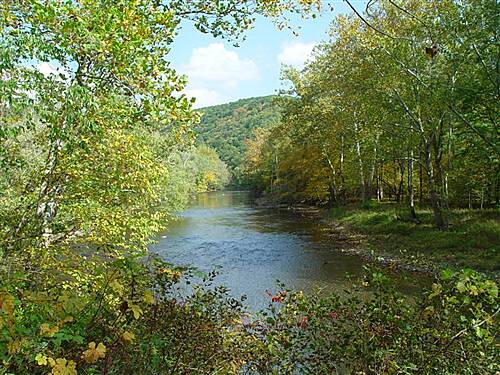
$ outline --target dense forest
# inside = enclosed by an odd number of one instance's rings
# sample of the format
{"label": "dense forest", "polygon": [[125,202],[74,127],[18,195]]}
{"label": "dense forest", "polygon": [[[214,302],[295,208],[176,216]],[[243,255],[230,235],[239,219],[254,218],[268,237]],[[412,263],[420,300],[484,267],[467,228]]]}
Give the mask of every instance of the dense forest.
{"label": "dense forest", "polygon": [[[317,48],[314,60],[301,73],[289,68],[290,92],[280,100],[282,115],[278,117],[269,98],[205,110],[205,130],[194,130],[201,117],[183,92],[188,82],[171,67],[171,47],[181,24],[191,22],[198,31],[238,42],[258,17],[269,17],[282,29],[292,15],[315,16],[323,4],[312,0],[170,0],[7,0],[0,3],[0,374],[236,374],[240,373],[473,374],[498,373],[498,284],[471,270],[444,270],[436,273],[431,291],[409,297],[401,294],[379,269],[369,269],[348,295],[307,295],[278,286],[282,290],[270,294],[270,308],[253,315],[225,287],[212,284],[217,272],[205,273],[168,263],[148,250],[152,240],[175,220],[175,212],[184,208],[190,193],[223,187],[244,156],[240,171],[260,191],[284,201],[339,204],[354,199],[365,202],[390,195],[406,202],[415,222],[415,200],[430,203],[435,225],[444,232],[449,227],[446,212],[453,207],[489,207],[498,203],[499,97],[498,3],[491,0],[442,1],[432,0],[370,1],[365,13],[338,18],[331,30],[332,40]],[[219,140],[235,139],[225,149]],[[200,132],[198,145],[192,135]]]}
{"label": "dense forest", "polygon": [[273,96],[244,99],[234,102],[200,109],[201,119],[200,123],[195,128],[196,137],[199,144],[205,144],[216,150],[221,160],[227,164],[232,172],[232,184],[238,186],[245,185],[245,181],[242,181],[241,167],[246,149],[245,141],[253,137],[252,130],[259,128],[264,128],[271,127],[279,121],[279,109],[273,100]]}
{"label": "dense forest", "polygon": [[415,201],[429,203],[432,208],[435,225],[442,230],[448,226],[446,212],[451,208],[477,208],[498,207],[500,203],[500,136],[498,122],[500,115],[500,86],[498,36],[498,5],[495,1],[441,2],[408,1],[401,10],[391,2],[380,2],[362,18],[354,15],[337,17],[330,31],[331,39],[317,47],[312,61],[300,72],[291,68],[284,71],[289,83],[289,91],[281,99],[282,121],[271,129],[259,130],[255,139],[249,143],[246,160],[246,168],[257,190],[275,194],[275,198],[286,201],[340,204],[354,200],[364,201],[390,199],[407,202],[411,219],[416,221]]}

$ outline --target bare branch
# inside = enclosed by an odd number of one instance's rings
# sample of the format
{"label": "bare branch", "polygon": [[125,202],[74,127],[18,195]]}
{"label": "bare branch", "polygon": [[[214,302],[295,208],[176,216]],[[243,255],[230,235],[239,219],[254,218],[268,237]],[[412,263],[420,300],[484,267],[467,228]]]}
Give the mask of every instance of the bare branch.
{"label": "bare branch", "polygon": [[393,36],[374,26],[364,18],[350,2],[349,0],[344,0],[357,16],[370,28],[378,33],[387,37],[394,40],[398,38]]}

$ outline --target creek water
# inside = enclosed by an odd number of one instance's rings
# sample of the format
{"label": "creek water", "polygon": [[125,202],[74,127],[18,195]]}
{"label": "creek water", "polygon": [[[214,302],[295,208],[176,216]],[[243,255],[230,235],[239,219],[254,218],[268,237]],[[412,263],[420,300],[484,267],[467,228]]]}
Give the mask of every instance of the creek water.
{"label": "creek water", "polygon": [[[157,243],[151,246],[151,250],[173,264],[196,267],[204,273],[219,268],[221,273],[216,280],[230,289],[233,296],[247,295],[246,304],[252,309],[262,308],[270,301],[266,290],[276,290],[276,280],[282,281],[288,287],[307,292],[320,287],[323,293],[330,291],[340,292],[350,288],[354,280],[363,273],[364,262],[359,256],[341,253],[339,244],[334,242],[325,229],[325,225],[311,217],[284,210],[268,209],[254,207],[247,192],[210,192],[197,195],[188,209],[179,214],[179,219],[170,224],[168,231],[160,235]],[[425,280],[421,275],[408,272],[398,272],[396,284],[404,293],[410,294],[418,290]]]}

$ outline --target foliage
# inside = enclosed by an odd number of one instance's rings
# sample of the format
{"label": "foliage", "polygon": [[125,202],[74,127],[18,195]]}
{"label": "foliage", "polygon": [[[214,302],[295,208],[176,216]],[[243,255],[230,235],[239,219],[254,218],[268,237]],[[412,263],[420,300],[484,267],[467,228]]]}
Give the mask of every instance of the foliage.
{"label": "foliage", "polygon": [[44,282],[36,282],[36,288],[27,289],[32,284],[21,270],[9,279],[2,278],[0,321],[1,325],[0,350],[4,373],[50,373],[55,374],[140,372],[146,374],[169,372],[182,374],[189,373],[320,373],[343,372],[427,374],[494,373],[499,360],[495,340],[498,333],[498,290],[496,284],[469,270],[459,273],[446,270],[428,293],[411,297],[401,295],[392,288],[389,278],[376,270],[348,295],[308,295],[283,289],[270,297],[270,307],[250,318],[240,302],[228,296],[228,289],[212,285],[215,273],[199,279],[193,277],[191,270],[177,269],[156,258],[143,262],[129,258],[122,261],[115,261],[106,269],[95,270],[88,282],[79,284],[80,288],[62,288],[51,278],[57,273],[52,270],[45,275]]}
{"label": "foliage", "polygon": [[406,201],[413,221],[418,222],[415,211],[415,200],[428,204],[432,207],[435,226],[440,229],[448,228],[448,212],[450,207],[494,207],[499,205],[500,194],[498,118],[500,113],[499,80],[494,61],[498,60],[497,6],[490,1],[472,0],[462,2],[406,0],[397,3],[390,1],[369,2],[364,14],[339,16],[332,25],[331,39],[316,47],[312,61],[300,72],[290,67],[282,72],[290,88],[281,99],[282,119],[267,135],[267,140],[259,140],[261,157],[256,159],[257,149],[250,150],[244,170],[249,172],[257,191],[264,191],[283,201],[338,205],[352,200],[367,201],[371,199]]}
{"label": "foliage", "polygon": [[[78,373],[235,373],[248,370],[287,371],[292,367],[286,352],[281,352],[282,337],[297,335],[306,351],[296,353],[301,368],[313,368],[307,353],[322,355],[327,346],[315,346],[321,335],[301,335],[312,315],[292,325],[298,306],[305,306],[298,294],[288,293],[291,303],[282,310],[274,310],[262,334],[240,320],[245,313],[239,302],[229,297],[226,288],[212,286],[210,276],[201,285],[192,283],[189,270],[180,270],[156,258],[145,255],[152,236],[165,228],[172,213],[182,207],[192,190],[216,188],[227,178],[227,171],[213,150],[203,145],[192,149],[192,128],[199,118],[182,92],[186,82],[169,66],[169,47],[182,20],[191,20],[200,31],[230,38],[252,26],[256,14],[276,17],[279,23],[291,12],[311,13],[319,4],[312,0],[232,1],[75,0],[9,0],[0,2],[0,190],[0,373],[42,373],[73,375]],[[346,302],[351,312],[346,323],[361,329],[348,331],[362,346],[345,346],[347,366],[364,371],[404,369],[421,373],[441,367],[446,372],[478,372],[495,366],[494,347],[497,285],[469,272],[438,283],[430,296],[415,309],[391,292],[379,291],[365,303]],[[452,107],[475,134],[460,129],[460,145],[471,161],[486,153],[481,147],[483,141],[494,151],[490,117],[496,111],[490,85],[482,85],[485,74],[470,51],[478,47],[490,54],[490,19],[480,13],[491,9],[476,1],[459,15],[484,23],[465,39],[466,67],[474,72],[475,80],[458,80],[461,91],[473,90],[485,100],[457,100]],[[307,168],[305,189],[311,197],[325,198],[315,191],[324,169]],[[369,126],[349,129],[344,136],[365,135],[367,148],[375,144]],[[479,162],[480,172],[472,187],[482,188],[493,162]],[[306,146],[318,160],[325,149],[313,143]],[[362,106],[365,121],[380,103]],[[289,133],[278,149],[296,145]],[[352,71],[371,78],[366,64]],[[339,361],[333,356],[321,365],[328,368]],[[348,61],[353,61],[367,50],[357,49]],[[444,25],[454,24],[455,18],[441,17]],[[475,148],[466,149],[468,137],[474,138]],[[439,11],[455,10],[448,2]],[[305,310],[318,309],[313,299]],[[346,98],[356,98],[353,92],[345,89]],[[424,353],[434,355],[424,364]],[[251,109],[257,111],[268,107],[263,104]],[[434,116],[437,110],[425,103]],[[281,320],[289,326],[283,333]],[[394,48],[375,38],[385,48]],[[316,139],[326,139],[327,131]],[[436,97],[443,98],[448,90]]]}
{"label": "foliage", "polygon": [[[314,11],[318,4],[311,1],[221,1],[89,0],[66,1],[52,0],[8,0],[0,2],[0,232],[0,373],[31,373],[74,374],[81,370],[89,373],[106,372],[116,352],[140,335],[134,332],[144,314],[150,314],[155,304],[154,290],[168,282],[164,278],[177,279],[178,273],[163,267],[164,279],[150,275],[158,270],[142,259],[153,236],[165,227],[173,212],[183,207],[191,190],[219,187],[227,177],[227,171],[211,149],[201,147],[193,151],[195,174],[176,163],[179,155],[191,152],[192,127],[200,118],[182,92],[186,82],[170,67],[169,59],[170,45],[182,20],[190,19],[202,31],[230,38],[252,26],[256,14],[275,17],[281,23],[289,13]],[[178,306],[179,321],[194,312],[196,317],[210,319],[221,326],[232,312],[218,314],[213,291],[197,292],[193,301]],[[200,363],[207,363],[217,347],[205,346],[212,351]],[[192,325],[204,329],[201,320]]]}
{"label": "foliage", "polygon": [[439,282],[433,284],[432,291],[413,300],[398,293],[393,289],[388,278],[378,271],[360,286],[367,290],[366,295],[354,294],[343,297],[335,295],[323,297],[284,290],[274,297],[269,310],[265,316],[261,335],[268,355],[260,364],[262,373],[306,373],[421,374],[464,374],[493,373],[498,370],[498,354],[495,341],[498,333],[498,289],[494,282],[484,281],[472,271],[467,270],[462,273],[445,271]]}
{"label": "foliage", "polygon": [[198,282],[191,293],[182,292],[181,280],[190,280],[192,271],[177,269],[155,258],[145,263],[131,258],[119,261],[114,261],[107,267],[89,268],[93,275],[85,282],[78,282],[79,288],[61,288],[57,278],[71,275],[71,268],[64,263],[60,264],[59,273],[52,269],[40,274],[36,280],[26,280],[26,274],[20,270],[12,277],[6,278],[6,270],[2,269],[2,283],[0,287],[0,359],[2,363],[0,373],[68,374],[85,373],[156,373],[169,370],[175,373],[185,373],[194,368],[203,373],[210,373],[215,370],[230,372],[239,365],[245,349],[243,337],[239,343],[239,333],[228,331],[228,327],[242,314],[241,303],[227,296],[227,290],[221,287],[210,288],[213,276],[206,276],[203,282]]}
{"label": "foliage", "polygon": [[203,143],[215,149],[225,163],[230,167],[233,172],[234,181],[236,184],[245,182],[239,180],[241,174],[240,168],[246,148],[244,141],[253,137],[252,131],[257,128],[265,128],[278,121],[279,117],[279,108],[273,103],[274,98],[270,96],[266,97],[244,99],[231,103],[204,108],[199,111],[202,113],[200,124],[195,127],[198,143]]}
{"label": "foliage", "polygon": [[[188,127],[197,120],[186,97],[175,97],[174,93],[182,88],[183,82],[168,65],[165,58],[168,53],[167,44],[174,34],[175,24],[171,14],[161,11],[161,6],[150,3],[129,4],[121,2],[108,6],[103,2],[54,2],[23,1],[3,4],[2,26],[5,31],[2,41],[8,52],[2,65],[2,76],[8,77],[11,91],[2,91],[2,105],[6,112],[20,113],[3,126],[7,129],[23,129],[22,135],[6,137],[2,147],[10,150],[2,175],[2,184],[8,185],[14,175],[21,175],[16,185],[11,187],[9,203],[2,215],[8,218],[3,244],[9,253],[39,251],[38,247],[64,252],[76,246],[90,247],[105,251],[144,249],[150,238],[163,224],[171,209],[168,198],[159,194],[168,177],[168,170],[156,154],[149,150],[154,132],[162,132],[165,149],[171,152],[187,141]],[[50,63],[59,73],[42,74],[37,67],[40,62]],[[30,152],[38,156],[31,165]]]}
{"label": "foliage", "polygon": [[171,157],[171,162],[174,163],[176,172],[183,181],[181,187],[188,189],[190,193],[195,194],[195,193],[223,189],[229,183],[230,177],[230,173],[226,164],[220,160],[219,156],[215,150],[203,144],[202,144],[179,153],[175,154]]}
{"label": "foliage", "polygon": [[[66,247],[78,245],[125,250],[144,249],[146,243],[183,199],[177,195],[172,197],[163,187],[168,183],[170,157],[184,151],[191,141],[191,126],[198,121],[198,114],[191,110],[191,103],[181,92],[186,82],[170,66],[168,56],[179,22],[188,18],[202,31],[229,37],[250,27],[255,13],[284,18],[290,12],[308,13],[319,6],[314,1],[217,2],[159,2],[151,0],[126,0],[115,2],[104,0],[76,1],[54,1],[24,0],[2,2],[0,23],[2,52],[0,66],[1,85],[0,100],[2,121],[1,142],[2,178],[0,182],[7,192],[1,216],[6,218],[2,225],[4,233],[2,244],[9,252],[32,251],[39,246],[46,248],[60,244]],[[211,176],[208,181],[199,184],[216,184]]]}

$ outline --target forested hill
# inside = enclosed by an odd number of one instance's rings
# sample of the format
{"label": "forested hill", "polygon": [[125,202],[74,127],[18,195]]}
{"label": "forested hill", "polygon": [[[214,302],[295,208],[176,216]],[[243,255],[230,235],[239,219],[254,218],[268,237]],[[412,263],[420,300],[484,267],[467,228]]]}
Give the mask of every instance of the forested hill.
{"label": "forested hill", "polygon": [[279,111],[276,104],[273,103],[274,96],[266,96],[244,99],[225,104],[203,108],[199,111],[202,113],[201,123],[196,127],[197,139],[198,144],[205,144],[215,149],[218,153],[221,159],[233,170],[241,164],[245,151],[244,141],[252,137],[252,129],[256,128],[265,127],[274,122],[279,121]]}

